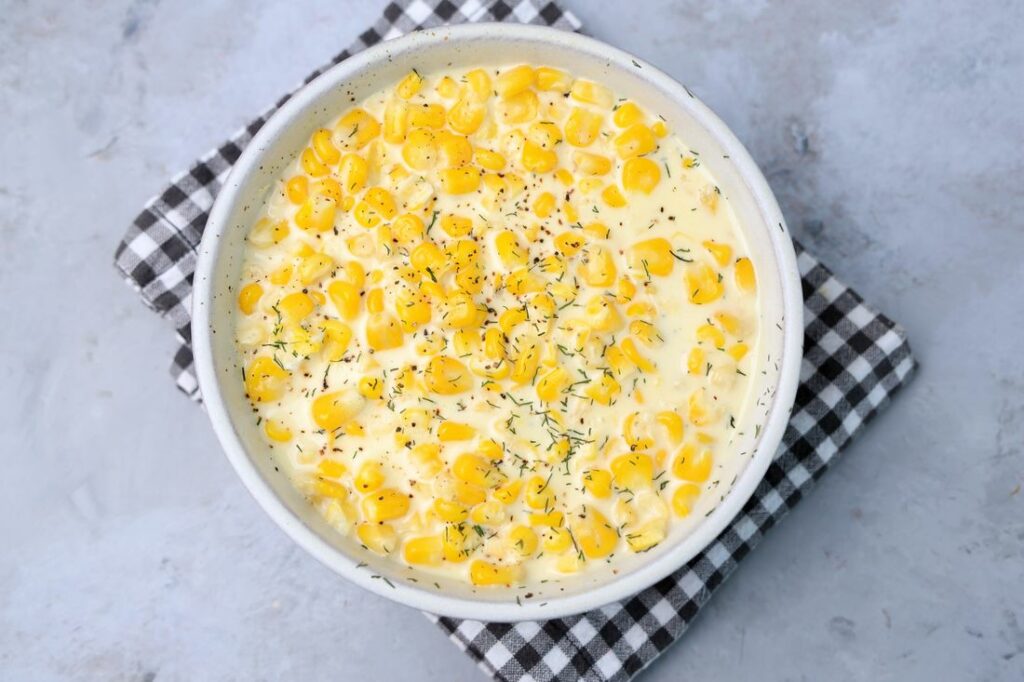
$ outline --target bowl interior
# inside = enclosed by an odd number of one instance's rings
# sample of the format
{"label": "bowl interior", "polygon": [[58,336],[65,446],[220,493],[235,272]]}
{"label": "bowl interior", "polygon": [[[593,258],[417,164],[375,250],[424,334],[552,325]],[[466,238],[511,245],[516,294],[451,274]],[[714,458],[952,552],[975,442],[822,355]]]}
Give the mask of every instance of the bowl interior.
{"label": "bowl interior", "polygon": [[[329,566],[371,590],[411,605],[448,615],[505,620],[557,616],[592,608],[638,591],[688,561],[709,543],[735,515],[758,483],[779,441],[792,400],[799,352],[800,306],[793,248],[772,195],[741,145],[702,103],[654,68],[591,39],[545,28],[477,25],[428,31],[379,45],[335,67],[296,96],[264,127],[245,151],[221,192],[203,240],[196,278],[194,338],[202,388],[213,422],[233,464],[258,500],[293,538]],[[735,453],[726,469],[718,473],[717,493],[700,497],[705,506],[674,526],[668,539],[647,553],[620,558],[613,568],[593,569],[563,581],[519,589],[478,591],[466,584],[427,576],[380,558],[332,530],[278,469],[253,420],[242,386],[240,368],[233,341],[236,293],[247,233],[281,170],[299,153],[313,131],[384,84],[397,81],[413,67],[425,74],[448,67],[508,64],[521,62],[549,64],[600,82],[662,116],[718,180],[721,192],[734,210],[758,274],[761,337],[757,349],[757,365],[764,369],[754,379],[752,405],[736,426]]]}

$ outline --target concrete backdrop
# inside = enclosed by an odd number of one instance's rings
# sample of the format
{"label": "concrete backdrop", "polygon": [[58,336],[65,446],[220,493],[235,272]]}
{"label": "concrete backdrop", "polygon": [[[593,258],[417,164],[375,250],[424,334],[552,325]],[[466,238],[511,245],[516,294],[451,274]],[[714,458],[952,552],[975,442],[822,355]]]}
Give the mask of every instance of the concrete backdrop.
{"label": "concrete backdrop", "polygon": [[[0,678],[7,680],[394,679],[477,680],[483,675],[420,615],[349,586],[293,546],[245,493],[219,450],[203,412],[177,393],[167,375],[174,335],[118,279],[110,264],[115,243],[142,203],[170,177],[347,44],[381,11],[384,1],[170,3],[149,0],[0,2],[0,436]],[[802,505],[748,559],[683,639],[644,674],[644,680],[1020,680],[1024,674],[1024,315],[1024,163],[1024,5],[1012,2],[948,0],[818,2],[565,0],[593,35],[632,51],[684,81],[731,125],[762,165],[798,238],[872,302],[906,326],[922,365],[919,376]]]}

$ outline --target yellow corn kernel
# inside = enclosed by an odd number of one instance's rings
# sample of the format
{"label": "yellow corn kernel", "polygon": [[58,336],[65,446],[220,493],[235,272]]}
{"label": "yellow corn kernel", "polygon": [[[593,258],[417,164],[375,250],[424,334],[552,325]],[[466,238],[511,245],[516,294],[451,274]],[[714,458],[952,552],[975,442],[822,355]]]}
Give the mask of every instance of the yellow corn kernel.
{"label": "yellow corn kernel", "polygon": [[442,317],[444,325],[456,329],[464,329],[478,326],[480,314],[471,295],[461,292],[455,293],[448,297],[445,303],[445,311]]}
{"label": "yellow corn kernel", "polygon": [[688,417],[691,423],[698,426],[702,426],[711,422],[715,416],[712,406],[707,403],[704,393],[701,388],[691,394],[688,400]]}
{"label": "yellow corn kernel", "polygon": [[432,168],[438,159],[437,134],[426,128],[415,128],[408,133],[401,151],[402,157],[406,164],[415,170],[422,171]]}
{"label": "yellow corn kernel", "polygon": [[739,319],[733,315],[723,312],[719,312],[714,315],[715,321],[727,332],[731,334],[738,334],[741,328],[741,323]]}
{"label": "yellow corn kernel", "polygon": [[667,433],[670,441],[674,444],[678,444],[682,440],[684,429],[683,420],[677,413],[670,411],[663,411],[656,414],[656,422],[665,427]]}
{"label": "yellow corn kernel", "polygon": [[298,267],[298,272],[300,283],[307,285],[317,281],[329,273],[334,268],[334,262],[328,255],[321,253],[316,253],[302,259]]}
{"label": "yellow corn kernel", "polygon": [[312,135],[311,146],[319,160],[328,165],[333,165],[338,163],[341,157],[339,150],[334,145],[331,138],[331,132],[325,129],[319,129]]}
{"label": "yellow corn kernel", "polygon": [[578,274],[588,285],[596,287],[609,287],[615,280],[617,270],[610,251],[602,246],[596,245],[584,250],[578,270]]}
{"label": "yellow corn kernel", "polygon": [[311,188],[311,192],[333,199],[339,206],[343,199],[343,194],[341,186],[339,182],[333,178],[323,178],[315,182]]}
{"label": "yellow corn kernel", "polygon": [[637,105],[631,101],[627,101],[615,109],[612,118],[614,124],[620,128],[625,128],[635,123],[642,122],[644,117],[643,113]]}
{"label": "yellow corn kernel", "polygon": [[352,332],[349,326],[337,320],[325,320],[320,323],[320,326],[323,331],[323,341],[322,346],[325,358],[330,362],[337,362],[343,358],[351,341],[352,336]]}
{"label": "yellow corn kernel", "polygon": [[501,330],[507,334],[511,332],[514,327],[528,319],[525,311],[521,308],[511,308],[501,313],[498,319],[498,323]]}
{"label": "yellow corn kernel", "polygon": [[320,476],[337,479],[346,473],[347,469],[344,463],[334,459],[324,458],[318,464],[317,471]]}
{"label": "yellow corn kernel", "polygon": [[471,135],[479,129],[486,115],[486,107],[482,104],[469,97],[463,96],[454,104],[448,112],[448,122],[453,130],[464,135]]}
{"label": "yellow corn kernel", "polygon": [[253,226],[248,236],[248,240],[255,246],[261,248],[265,248],[279,243],[288,236],[290,229],[286,220],[272,221],[266,218],[261,218]]}
{"label": "yellow corn kernel", "polygon": [[481,102],[485,101],[491,96],[492,90],[492,85],[491,78],[483,68],[478,68],[467,72],[463,78],[468,85],[468,92],[474,96],[474,98]]}
{"label": "yellow corn kernel", "polygon": [[526,489],[524,499],[527,505],[534,509],[546,509],[551,507],[554,502],[555,496],[548,484],[550,482],[539,476],[534,476],[525,483]]}
{"label": "yellow corn kernel", "polygon": [[284,322],[294,324],[301,322],[307,316],[312,313],[315,308],[315,303],[307,294],[300,292],[295,292],[284,297],[278,302],[276,307],[280,314]]}
{"label": "yellow corn kernel", "polygon": [[373,288],[367,292],[366,300],[367,311],[372,314],[384,312],[384,294],[382,289],[378,288]]}
{"label": "yellow corn kernel", "polygon": [[627,259],[630,266],[635,272],[647,275],[667,276],[673,271],[675,260],[670,243],[665,238],[654,238],[638,242],[631,246],[628,252]]}
{"label": "yellow corn kernel", "polygon": [[521,480],[516,479],[501,486],[494,491],[494,497],[504,504],[508,505],[513,503],[517,500],[523,485]]}
{"label": "yellow corn kernel", "polygon": [[380,377],[372,376],[363,376],[358,383],[358,390],[361,395],[370,400],[377,400],[381,398],[383,393],[384,383]]}
{"label": "yellow corn kernel", "polygon": [[665,537],[665,521],[662,519],[657,519],[648,522],[637,528],[629,531],[625,536],[628,544],[634,552],[642,552],[650,549],[662,541]]}
{"label": "yellow corn kernel", "polygon": [[502,504],[498,501],[497,500],[486,501],[474,507],[470,514],[470,519],[473,523],[486,526],[497,525],[505,521],[505,511]]}
{"label": "yellow corn kernel", "polygon": [[530,513],[528,516],[528,521],[531,526],[546,526],[554,528],[561,527],[564,523],[564,514],[560,511],[551,511],[542,513]]}
{"label": "yellow corn kernel", "polygon": [[539,399],[544,402],[551,402],[559,399],[562,391],[570,382],[570,375],[564,368],[557,366],[543,374],[539,377],[536,389],[536,393]]}
{"label": "yellow corn kernel", "polygon": [[591,298],[585,306],[586,322],[594,331],[602,333],[613,333],[622,327],[622,319],[610,296],[598,295]]}
{"label": "yellow corn kernel", "polygon": [[655,189],[660,181],[661,175],[659,164],[647,158],[636,157],[627,159],[622,170],[622,184],[624,189],[649,194]]}
{"label": "yellow corn kernel", "polygon": [[653,479],[653,459],[648,455],[634,452],[617,457],[611,461],[611,472],[616,486],[621,489],[636,491],[640,489],[651,487]]}
{"label": "yellow corn kernel", "polygon": [[572,155],[573,164],[576,171],[585,175],[592,176],[599,176],[607,174],[611,169],[612,165],[611,160],[604,156],[587,152],[579,151],[575,151]]}
{"label": "yellow corn kernel", "polygon": [[318,232],[325,232],[333,227],[338,202],[330,198],[322,195],[315,195],[308,198],[297,211],[294,218],[296,225],[303,229]]}
{"label": "yellow corn kernel", "polygon": [[627,203],[621,192],[615,184],[608,185],[602,192],[601,196],[607,206],[614,208],[619,208],[624,207]]}
{"label": "yellow corn kernel", "polygon": [[705,264],[698,264],[691,267],[686,274],[686,282],[690,301],[698,305],[710,303],[720,298],[724,290],[720,280],[720,275],[709,266]]}
{"label": "yellow corn kernel", "polygon": [[746,356],[749,351],[749,347],[743,343],[737,343],[727,349],[727,353],[737,362],[741,361]]}
{"label": "yellow corn kernel", "polygon": [[584,80],[576,80],[573,84],[570,91],[570,96],[575,100],[598,106],[604,108],[610,108],[614,102],[614,98],[611,91],[607,88],[595,82]]}
{"label": "yellow corn kernel", "polygon": [[535,532],[527,526],[518,525],[511,528],[509,534],[509,541],[515,548],[518,553],[525,557],[531,556],[536,552],[538,545],[538,538]]}
{"label": "yellow corn kernel", "polygon": [[710,476],[713,464],[713,458],[710,450],[704,449],[698,451],[696,446],[688,443],[679,450],[673,462],[672,472],[677,478],[698,483],[706,481]]}
{"label": "yellow corn kernel", "polygon": [[446,112],[444,107],[439,104],[425,104],[410,105],[408,109],[408,122],[411,127],[420,128],[431,128],[438,129],[444,126],[446,118]]}
{"label": "yellow corn kernel", "polygon": [[607,239],[610,235],[610,231],[608,227],[602,223],[598,222],[592,222],[584,226],[584,232],[588,235],[598,239]]}
{"label": "yellow corn kernel", "polygon": [[391,349],[401,346],[403,342],[403,332],[399,322],[395,317],[385,312],[372,314],[367,318],[365,329],[367,344],[373,349],[377,351]]}
{"label": "yellow corn kernel", "polygon": [[303,175],[295,175],[286,182],[285,187],[286,195],[290,202],[294,204],[302,204],[308,196],[309,183],[307,177]]}
{"label": "yellow corn kernel", "polygon": [[647,126],[641,123],[635,123],[615,137],[613,141],[620,158],[627,159],[649,153],[657,147],[655,136]]}
{"label": "yellow corn kernel", "polygon": [[248,315],[255,311],[256,306],[263,293],[263,289],[261,285],[257,283],[251,283],[241,288],[238,298],[239,308],[243,314]]}
{"label": "yellow corn kernel", "polygon": [[434,500],[433,507],[434,513],[443,521],[454,523],[459,523],[464,521],[468,518],[469,512],[468,508],[458,501],[438,498]]}
{"label": "yellow corn kernel", "polygon": [[563,71],[549,67],[540,67],[535,70],[536,84],[537,89],[542,91],[569,92],[572,85],[572,80],[569,74]]}
{"label": "yellow corn kernel", "polygon": [[593,143],[599,134],[603,118],[601,115],[580,107],[574,107],[565,125],[565,139],[572,145],[578,147],[586,147]]}
{"label": "yellow corn kernel", "polygon": [[408,495],[392,488],[384,488],[364,497],[361,506],[364,516],[367,520],[373,523],[393,520],[404,516],[408,511],[410,503]]}
{"label": "yellow corn kernel", "polygon": [[358,107],[350,110],[340,118],[335,127],[335,132],[343,145],[349,148],[360,149],[364,147],[380,133],[380,124],[374,117],[364,110]]}
{"label": "yellow corn kernel", "polygon": [[512,371],[510,377],[517,385],[521,385],[531,382],[536,374],[539,363],[540,355],[539,345],[536,341],[532,340],[524,340],[520,345],[519,349],[520,351],[513,364]]}
{"label": "yellow corn kernel", "polygon": [[313,485],[314,493],[320,497],[343,501],[348,498],[349,492],[342,484],[332,481],[317,479]]}
{"label": "yellow corn kernel", "polygon": [[409,246],[419,243],[423,238],[425,234],[425,227],[423,221],[419,217],[409,213],[406,213],[395,219],[391,224],[391,231],[399,245]]}
{"label": "yellow corn kernel", "polygon": [[602,374],[596,381],[588,385],[584,390],[585,395],[601,405],[609,405],[617,397],[620,392],[621,388],[618,382],[612,377],[606,374]]}
{"label": "yellow corn kernel", "polygon": [[[621,304],[629,303],[635,295],[637,290],[635,284],[627,277],[622,277],[618,280],[616,297],[616,301]],[[627,310],[627,314],[633,316],[632,310],[635,310],[638,305],[648,305],[646,304],[632,304]]]}
{"label": "yellow corn kernel", "polygon": [[394,144],[401,144],[405,140],[408,124],[408,113],[409,107],[407,103],[401,100],[392,100],[387,103],[384,111],[382,136],[385,141]]}
{"label": "yellow corn kernel", "polygon": [[752,292],[756,290],[756,280],[755,271],[752,262],[748,257],[738,258],[735,264],[735,281],[738,288],[743,291]]}
{"label": "yellow corn kernel", "polygon": [[521,267],[527,264],[528,252],[523,248],[515,234],[508,229],[497,234],[495,238],[495,248],[500,259],[505,266],[510,269],[517,267]]}
{"label": "yellow corn kernel", "polygon": [[324,163],[318,159],[312,148],[305,148],[300,156],[300,165],[304,172],[313,177],[321,177],[330,173],[330,168]]}
{"label": "yellow corn kernel", "polygon": [[563,139],[562,134],[558,127],[555,123],[547,121],[534,122],[529,128],[526,135],[526,139],[541,148],[547,150],[551,150]]}
{"label": "yellow corn kernel", "polygon": [[702,374],[705,370],[705,354],[703,350],[695,346],[689,353],[687,361],[687,367],[690,374]]}
{"label": "yellow corn kernel", "polygon": [[286,442],[292,439],[292,432],[282,423],[272,419],[269,419],[264,422],[264,431],[268,438],[277,442]]}
{"label": "yellow corn kernel", "polygon": [[625,338],[620,343],[620,347],[627,358],[643,372],[648,373],[654,372],[656,368],[651,362],[640,354],[634,343],[632,338]]}
{"label": "yellow corn kernel", "polygon": [[441,536],[434,535],[411,538],[406,540],[403,546],[403,557],[408,564],[415,565],[424,565],[433,566],[441,563],[443,556],[443,541]]}
{"label": "yellow corn kernel", "polygon": [[648,346],[653,346],[663,341],[657,329],[652,323],[642,320],[632,320],[629,325],[629,333],[636,338]]}
{"label": "yellow corn kernel", "polygon": [[396,94],[403,99],[409,99],[419,92],[423,83],[423,79],[417,71],[413,70],[402,79],[396,87]]}
{"label": "yellow corn kernel", "polygon": [[452,466],[452,472],[455,478],[469,484],[482,488],[488,487],[491,477],[491,469],[488,461],[478,456],[468,453],[463,453],[456,458]]}
{"label": "yellow corn kernel", "polygon": [[519,582],[522,575],[522,568],[517,565],[501,565],[477,559],[470,563],[470,579],[472,584],[480,586],[503,585],[509,586]]}
{"label": "yellow corn kernel", "polygon": [[532,274],[527,267],[520,267],[510,273],[505,279],[504,284],[509,293],[518,296],[541,291],[544,287],[544,283]]}
{"label": "yellow corn kernel", "polygon": [[558,168],[554,174],[557,180],[562,184],[566,186],[571,186],[574,181],[572,174],[567,170],[563,168]]}
{"label": "yellow corn kernel", "polygon": [[424,383],[428,390],[443,395],[452,395],[464,392],[470,389],[473,383],[471,374],[466,366],[457,359],[445,356],[436,356],[430,360],[423,375]]}
{"label": "yellow corn kernel", "polygon": [[696,329],[696,336],[699,342],[709,342],[714,347],[718,349],[724,349],[726,341],[724,334],[717,328],[710,324],[704,324]]}
{"label": "yellow corn kernel", "polygon": [[672,507],[676,514],[681,517],[687,517],[693,510],[701,491],[700,487],[691,483],[684,483],[677,488],[672,497]]}
{"label": "yellow corn kernel", "polygon": [[438,147],[442,166],[449,168],[460,168],[469,164],[473,159],[473,150],[472,146],[466,137],[450,133],[444,132],[439,137],[439,143]]}
{"label": "yellow corn kernel", "polygon": [[455,169],[448,169],[441,171],[440,176],[442,190],[448,193],[457,195],[469,193],[477,190],[480,184],[481,176],[479,169],[472,167],[464,167]]}
{"label": "yellow corn kernel", "polygon": [[349,193],[353,194],[359,192],[365,187],[369,174],[369,167],[366,160],[362,157],[353,153],[349,153],[342,158],[339,167],[339,176],[344,190]]}
{"label": "yellow corn kernel", "polygon": [[354,319],[359,313],[360,301],[360,289],[351,283],[346,281],[337,280],[330,283],[327,288],[328,294],[338,313],[343,319],[350,320]]}
{"label": "yellow corn kernel", "polygon": [[706,240],[702,244],[712,255],[720,266],[724,266],[728,264],[732,256],[732,249],[729,245],[716,242],[712,240]]}
{"label": "yellow corn kernel", "polygon": [[562,552],[572,546],[572,537],[567,528],[549,527],[544,533],[542,546],[545,552],[556,553]]}
{"label": "yellow corn kernel", "polygon": [[507,125],[520,124],[533,120],[537,115],[539,107],[539,102],[535,93],[528,90],[506,98],[497,105],[497,112],[502,121]]}
{"label": "yellow corn kernel", "polygon": [[334,431],[353,418],[361,409],[363,404],[361,397],[347,391],[342,392],[324,393],[314,399],[311,406],[311,411],[314,422],[325,431]]}
{"label": "yellow corn kernel", "polygon": [[438,246],[432,242],[427,241],[422,243],[413,249],[410,255],[410,262],[413,267],[423,275],[433,275],[432,279],[436,279],[441,272],[444,265],[444,255]]}
{"label": "yellow corn kernel", "polygon": [[444,76],[438,83],[436,87],[437,92],[443,97],[447,99],[450,99],[458,95],[458,85],[455,80],[448,76]]}
{"label": "yellow corn kernel", "polygon": [[439,473],[443,467],[443,463],[440,457],[440,446],[435,443],[422,443],[413,447],[409,452],[409,456],[416,467],[417,471],[424,477],[432,477]]}
{"label": "yellow corn kernel", "polygon": [[363,493],[369,493],[381,487],[386,479],[383,469],[379,463],[372,461],[368,461],[361,465],[353,480],[354,485],[357,490]]}
{"label": "yellow corn kernel", "polygon": [[504,358],[506,354],[503,335],[501,331],[497,328],[492,326],[487,328],[483,337],[483,347],[485,356],[489,359],[494,360],[500,360]]}
{"label": "yellow corn kernel", "polygon": [[583,484],[586,490],[597,499],[604,499],[610,497],[611,493],[612,476],[607,470],[601,469],[592,469],[584,472],[582,476]]}
{"label": "yellow corn kernel", "polygon": [[554,211],[556,204],[556,198],[549,192],[542,192],[534,202],[532,208],[534,214],[541,218],[547,218]]}
{"label": "yellow corn kernel", "polygon": [[487,170],[497,172],[505,169],[506,161],[503,155],[497,152],[482,148],[476,148],[474,151],[474,158],[477,164]]}
{"label": "yellow corn kernel", "polygon": [[476,433],[476,429],[470,425],[458,422],[450,421],[443,421],[438,428],[438,437],[440,441],[445,442],[470,440]]}
{"label": "yellow corn kernel", "polygon": [[527,90],[533,86],[535,82],[535,73],[533,68],[527,65],[520,65],[506,70],[497,77],[495,85],[495,89],[498,95],[504,98],[509,98]]}
{"label": "yellow corn kernel", "polygon": [[374,227],[383,220],[390,220],[395,217],[397,210],[394,199],[388,191],[381,187],[372,187],[367,190],[361,202],[355,206],[354,216],[359,223],[366,227]]}
{"label": "yellow corn kernel", "polygon": [[606,557],[614,551],[619,539],[619,535],[615,528],[601,512],[592,507],[587,507],[584,513],[574,518],[570,526],[579,549],[587,559],[598,559]]}
{"label": "yellow corn kernel", "polygon": [[700,202],[713,214],[717,212],[720,194],[720,191],[718,187],[708,185],[700,193]]}
{"label": "yellow corn kernel", "polygon": [[552,171],[557,164],[557,154],[552,151],[546,150],[529,141],[524,144],[522,155],[522,163],[524,168],[529,171],[535,173],[546,173]]}
{"label": "yellow corn kernel", "polygon": [[404,332],[413,333],[422,326],[430,322],[432,315],[432,310],[429,299],[421,290],[413,291],[402,289],[395,296],[395,313],[401,323]]}
{"label": "yellow corn kernel", "polygon": [[660,120],[651,125],[651,129],[655,136],[659,138],[664,138],[668,133],[668,128],[665,122]]}
{"label": "yellow corn kernel", "polygon": [[362,544],[375,553],[384,555],[389,554],[397,547],[398,539],[395,529],[390,524],[362,523],[356,529],[356,534]]}

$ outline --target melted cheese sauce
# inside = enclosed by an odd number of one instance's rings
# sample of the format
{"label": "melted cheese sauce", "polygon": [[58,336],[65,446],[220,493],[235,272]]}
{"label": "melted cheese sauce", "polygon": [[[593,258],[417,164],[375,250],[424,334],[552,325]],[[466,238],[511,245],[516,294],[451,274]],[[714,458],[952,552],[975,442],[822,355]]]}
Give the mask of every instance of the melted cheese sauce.
{"label": "melted cheese sauce", "polygon": [[602,87],[557,70],[519,66],[410,76],[362,101],[312,137],[309,145],[281,176],[251,233],[240,285],[236,338],[253,413],[283,469],[338,532],[353,535],[368,549],[428,572],[488,585],[526,584],[573,574],[655,546],[693,510],[731,454],[732,425],[747,411],[758,334],[756,281],[735,216],[695,154],[658,117]]}

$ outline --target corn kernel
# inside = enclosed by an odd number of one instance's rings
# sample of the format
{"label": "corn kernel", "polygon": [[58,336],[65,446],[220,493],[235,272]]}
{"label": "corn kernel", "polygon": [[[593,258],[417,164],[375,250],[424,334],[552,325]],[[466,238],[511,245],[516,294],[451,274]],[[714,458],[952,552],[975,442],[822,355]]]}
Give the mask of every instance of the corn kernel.
{"label": "corn kernel", "polygon": [[576,171],[585,175],[592,176],[599,176],[607,174],[611,170],[612,164],[610,159],[604,156],[587,152],[579,151],[575,151],[572,155],[573,164]]}
{"label": "corn kernel", "polygon": [[400,491],[390,488],[384,488],[364,497],[361,505],[364,518],[373,523],[393,520],[403,516],[409,511],[409,497]]}
{"label": "corn kernel", "polygon": [[625,128],[635,123],[642,122],[644,117],[643,113],[639,107],[631,101],[627,101],[616,108],[612,117],[613,123],[620,128]]}
{"label": "corn kernel", "polygon": [[749,258],[744,257],[736,260],[735,267],[735,280],[738,288],[743,291],[752,292],[756,290],[756,278],[753,264]]}
{"label": "corn kernel", "polygon": [[721,297],[724,289],[721,283],[719,274],[706,264],[699,264],[690,268],[686,275],[687,289],[689,293],[689,300],[696,304],[706,304],[714,301]]}
{"label": "corn kernel", "polygon": [[665,537],[665,524],[664,520],[654,520],[646,523],[641,527],[628,531],[625,536],[628,544],[634,552],[642,552],[650,549],[662,541]]}
{"label": "corn kernel", "polygon": [[664,121],[659,120],[652,124],[651,129],[655,136],[659,138],[664,138],[668,133],[668,127]]}
{"label": "corn kernel", "polygon": [[477,190],[480,184],[481,176],[479,169],[472,167],[463,167],[455,169],[448,169],[441,171],[440,176],[442,188],[447,193],[456,195],[469,193]]}
{"label": "corn kernel", "polygon": [[341,157],[341,153],[334,145],[331,138],[331,132],[325,129],[319,129],[312,135],[311,146],[319,160],[328,165],[334,165],[338,163]]}
{"label": "corn kernel", "polygon": [[476,432],[475,428],[467,424],[451,421],[443,421],[438,428],[438,437],[442,442],[459,441],[467,440],[473,437]]}
{"label": "corn kernel", "polygon": [[621,341],[619,345],[625,355],[637,368],[646,373],[651,373],[655,371],[655,366],[647,359],[640,354],[634,343],[632,338],[626,338]]}
{"label": "corn kernel", "polygon": [[471,374],[464,364],[453,358],[445,356],[436,356],[430,360],[423,375],[424,383],[428,389],[441,395],[452,395],[464,392],[471,388],[472,382]]}
{"label": "corn kernel", "polygon": [[486,114],[486,109],[484,105],[468,97],[462,96],[448,112],[448,122],[453,130],[464,135],[470,135],[476,132],[480,127]]}
{"label": "corn kernel", "polygon": [[522,571],[521,566],[513,565],[501,565],[481,560],[474,560],[470,565],[470,579],[472,584],[480,586],[501,585],[509,586],[521,581]]}
{"label": "corn kernel", "polygon": [[693,510],[701,491],[699,486],[691,483],[684,483],[677,488],[672,497],[672,507],[676,514],[681,517],[687,517]]}
{"label": "corn kernel", "polygon": [[309,185],[307,176],[302,175],[295,175],[286,182],[285,189],[286,195],[290,202],[294,204],[302,204],[308,196],[308,191]]}
{"label": "corn kernel", "polygon": [[622,185],[627,190],[641,192],[649,195],[657,186],[660,181],[661,173],[658,164],[647,158],[636,157],[626,160],[622,170]]}
{"label": "corn kernel", "polygon": [[654,135],[648,127],[640,122],[630,126],[616,137],[613,141],[620,158],[627,159],[649,153],[658,146]]}
{"label": "corn kernel", "polygon": [[302,259],[297,270],[300,282],[305,285],[312,284],[328,274],[334,268],[334,262],[328,255],[321,253],[316,253]]}
{"label": "corn kernel", "polygon": [[454,98],[458,93],[458,85],[455,80],[448,76],[444,76],[437,84],[436,89],[440,96],[447,99]]}
{"label": "corn kernel", "polygon": [[435,443],[422,443],[413,447],[409,452],[409,456],[412,461],[421,475],[428,477],[434,476],[441,471],[443,464],[440,457],[440,446]]}
{"label": "corn kernel", "polygon": [[583,251],[583,255],[577,272],[584,281],[591,286],[598,287],[607,287],[613,283],[617,274],[617,270],[610,251],[599,245],[594,245]]}
{"label": "corn kernel", "polygon": [[403,99],[409,99],[419,92],[423,83],[423,79],[417,71],[413,70],[402,79],[396,87],[396,94]]}
{"label": "corn kernel", "polygon": [[356,416],[363,407],[363,402],[361,397],[351,391],[342,391],[330,393],[324,393],[318,396],[313,400],[311,408],[313,420],[318,426],[326,431],[334,431]]}
{"label": "corn kernel", "polygon": [[749,347],[743,343],[737,343],[727,349],[727,353],[737,362],[741,361],[746,356],[749,351]]}
{"label": "corn kernel", "polygon": [[290,231],[287,221],[283,220],[275,221],[271,221],[263,217],[255,223],[248,236],[248,240],[255,246],[263,248],[280,243],[283,239],[287,237]]}
{"label": "corn kernel", "polygon": [[725,336],[721,331],[711,324],[704,324],[696,329],[696,336],[699,342],[709,342],[714,347],[718,349],[724,349],[726,341]]}
{"label": "corn kernel", "polygon": [[648,455],[636,452],[620,456],[613,459],[610,466],[615,485],[619,488],[635,491],[645,488],[649,488],[652,484],[653,478],[653,459]]}
{"label": "corn kernel", "polygon": [[343,188],[346,192],[354,194],[360,191],[365,187],[369,174],[369,167],[366,160],[362,157],[353,153],[349,153],[344,156],[340,162],[338,174]]}
{"label": "corn kernel", "polygon": [[474,158],[477,164],[486,170],[498,172],[505,168],[506,162],[504,156],[497,152],[482,148],[476,148],[474,151]]}
{"label": "corn kernel", "polygon": [[706,449],[699,450],[692,444],[686,444],[679,451],[674,459],[672,471],[674,476],[681,479],[698,483],[708,480],[712,469],[713,458],[710,450]]}
{"label": "corn kernel", "polygon": [[607,470],[601,469],[592,469],[584,472],[582,478],[584,486],[588,492],[596,498],[603,499],[610,497],[611,493],[612,476]]}
{"label": "corn kernel", "polygon": [[422,565],[433,566],[441,563],[443,556],[443,541],[441,536],[434,535],[411,538],[405,541],[403,548],[403,557],[408,564],[415,565]]}
{"label": "corn kernel", "polygon": [[330,172],[330,168],[324,163],[318,159],[312,148],[305,148],[300,156],[300,166],[304,172],[313,177],[321,177],[326,175]]}
{"label": "corn kernel", "polygon": [[702,243],[705,248],[710,252],[720,266],[725,266],[730,262],[732,255],[732,249],[729,245],[716,242],[712,240],[707,240]]}
{"label": "corn kernel", "polygon": [[548,509],[554,502],[555,497],[553,492],[548,485],[548,481],[539,476],[534,476],[526,482],[525,502],[530,507],[534,509]]}
{"label": "corn kernel", "polygon": [[371,348],[377,351],[397,348],[403,344],[403,332],[398,320],[393,316],[385,312],[378,312],[369,316],[366,322],[365,330],[367,343]]}
{"label": "corn kernel", "polygon": [[263,289],[261,285],[257,283],[250,283],[242,288],[239,293],[238,300],[239,308],[243,314],[248,315],[252,314],[255,310],[257,304],[263,293]]}
{"label": "corn kernel", "polygon": [[614,551],[619,539],[619,535],[615,528],[601,512],[592,507],[588,507],[584,513],[574,519],[570,525],[575,539],[580,551],[584,554],[587,559],[598,559],[606,557]]}
{"label": "corn kernel", "polygon": [[320,326],[323,331],[323,341],[322,346],[326,359],[330,362],[337,362],[343,358],[351,341],[352,333],[349,326],[337,320],[325,320],[320,323]]}
{"label": "corn kernel", "polygon": [[398,540],[396,531],[390,524],[368,523],[362,523],[356,529],[356,534],[362,544],[375,553],[383,555],[391,553],[397,546]]}
{"label": "corn kernel", "polygon": [[527,90],[533,86],[535,82],[535,73],[533,68],[527,65],[520,65],[506,70],[497,77],[495,85],[495,89],[498,95],[504,98],[512,97]]}
{"label": "corn kernel", "polygon": [[591,81],[581,80],[576,80],[573,84],[570,91],[570,96],[575,100],[598,106],[604,108],[609,108],[612,106],[614,99],[610,90],[599,84]]}
{"label": "corn kernel", "polygon": [[337,202],[330,198],[322,195],[313,195],[306,200],[296,213],[294,219],[297,226],[303,229],[318,232],[325,232],[333,227],[337,206]]}
{"label": "corn kernel", "polygon": [[361,395],[370,400],[378,400],[382,397],[384,385],[383,381],[380,377],[374,376],[363,376],[358,383],[358,390]]}
{"label": "corn kernel", "polygon": [[361,465],[353,480],[354,485],[356,489],[363,493],[368,493],[378,489],[382,486],[386,478],[383,469],[379,463],[372,461],[368,461]]}
{"label": "corn kernel", "polygon": [[380,123],[366,111],[358,107],[350,110],[339,120],[335,127],[335,132],[343,145],[349,148],[360,149],[364,147],[380,133]]}
{"label": "corn kernel", "polygon": [[269,419],[264,422],[264,431],[268,438],[277,442],[289,442],[292,438],[292,432],[282,423],[272,419]]}
{"label": "corn kernel", "polygon": [[614,208],[619,208],[624,207],[627,203],[621,192],[615,184],[608,185],[602,192],[601,196],[607,206]]}
{"label": "corn kernel", "polygon": [[565,125],[565,140],[575,147],[586,147],[593,143],[599,134],[603,118],[601,115],[580,107],[574,107]]}
{"label": "corn kernel", "polygon": [[572,80],[569,74],[563,71],[549,67],[541,67],[536,69],[536,84],[538,89],[542,91],[569,92],[572,85]]}
{"label": "corn kernel", "polygon": [[556,153],[552,151],[546,150],[533,143],[528,141],[523,147],[522,160],[523,167],[530,172],[543,174],[553,170],[557,164],[558,157]]}
{"label": "corn kernel", "polygon": [[409,107],[407,103],[401,100],[390,100],[386,106],[384,111],[382,136],[385,141],[394,144],[400,144],[405,141],[408,125],[408,113]]}

